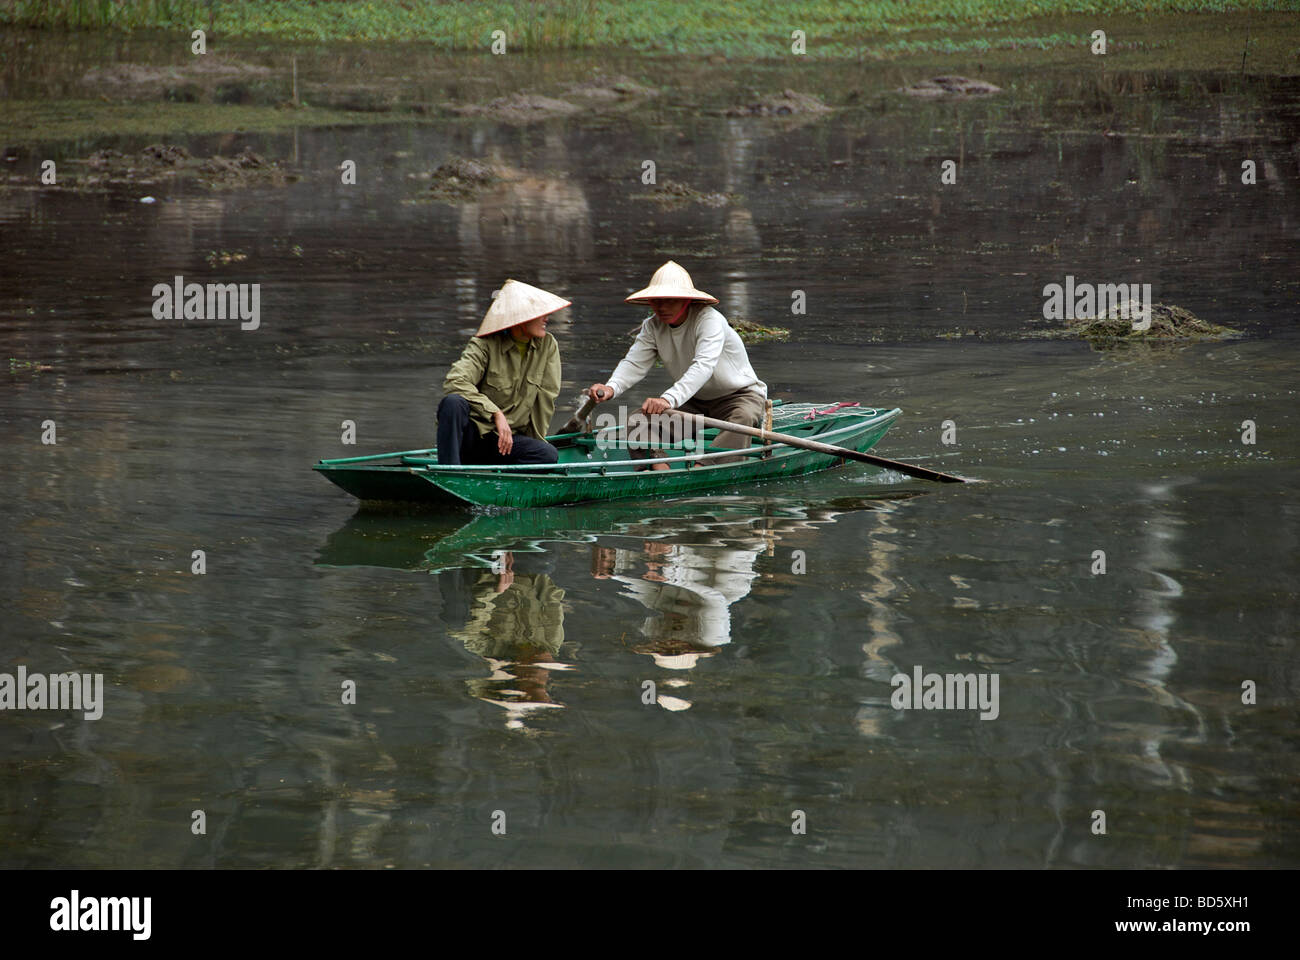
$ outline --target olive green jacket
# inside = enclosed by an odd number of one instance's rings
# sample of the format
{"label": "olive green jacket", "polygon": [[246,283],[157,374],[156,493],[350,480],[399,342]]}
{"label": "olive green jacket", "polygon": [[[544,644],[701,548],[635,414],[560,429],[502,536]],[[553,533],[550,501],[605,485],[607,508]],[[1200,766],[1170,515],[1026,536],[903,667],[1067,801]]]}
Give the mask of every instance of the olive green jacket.
{"label": "olive green jacket", "polygon": [[522,358],[513,337],[508,330],[488,336],[471,338],[459,359],[453,364],[443,383],[444,393],[464,396],[471,406],[471,417],[481,437],[494,431],[493,416],[498,411],[504,414],[513,433],[544,440],[549,428],[561,382],[561,365],[557,340],[549,333],[540,340],[530,340]]}

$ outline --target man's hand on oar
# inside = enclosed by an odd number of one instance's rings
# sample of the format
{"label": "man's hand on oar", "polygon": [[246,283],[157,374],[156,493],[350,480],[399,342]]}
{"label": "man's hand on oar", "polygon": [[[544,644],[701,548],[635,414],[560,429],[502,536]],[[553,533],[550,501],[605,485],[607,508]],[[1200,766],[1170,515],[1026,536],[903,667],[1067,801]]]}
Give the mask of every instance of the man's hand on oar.
{"label": "man's hand on oar", "polygon": [[581,397],[581,402],[574,416],[569,419],[561,429],[561,433],[579,433],[584,431],[586,419],[598,401],[591,396],[589,389]]}
{"label": "man's hand on oar", "polygon": [[612,398],[614,393],[613,389],[604,384],[596,383],[582,393],[582,402],[575,414],[563,426],[561,433],[578,433],[584,431],[584,422],[596,404]]}

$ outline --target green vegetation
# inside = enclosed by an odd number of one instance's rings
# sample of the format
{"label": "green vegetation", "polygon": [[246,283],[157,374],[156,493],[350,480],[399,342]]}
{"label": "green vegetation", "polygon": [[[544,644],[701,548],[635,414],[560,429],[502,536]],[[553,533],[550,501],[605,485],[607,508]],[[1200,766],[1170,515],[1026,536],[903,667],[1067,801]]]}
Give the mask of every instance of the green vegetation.
{"label": "green vegetation", "polygon": [[752,321],[730,317],[728,321],[732,328],[736,330],[742,341],[746,344],[752,344],[770,341],[788,340],[790,336],[790,329],[771,326],[766,326]]}
{"label": "green vegetation", "polygon": [[0,21],[29,26],[80,29],[112,28],[131,29],[147,27],[178,27],[184,24],[194,24],[202,11],[205,22],[208,3],[197,0],[11,0],[0,4]]}
{"label": "green vegetation", "polygon": [[751,57],[788,54],[793,29],[804,30],[809,57],[1052,47],[1079,42],[1079,36],[1056,33],[967,38],[958,42],[943,34],[959,29],[995,28],[1058,16],[1172,15],[1237,11],[1296,11],[1296,0],[803,0],[771,5],[718,0],[533,0],[517,3],[444,0],[377,0],[370,2],[321,0],[0,0],[0,23],[49,28],[132,30],[150,28],[190,31],[200,26],[226,38],[266,36],[295,40],[414,41],[449,50],[486,50],[496,30],[504,30],[510,51],[611,48],[655,52],[720,52]]}
{"label": "green vegetation", "polygon": [[179,136],[231,132],[260,133],[280,131],[295,126],[353,125],[392,122],[391,115],[316,109],[286,110],[268,106],[200,104],[196,103],[72,101],[11,100],[5,102],[4,113],[0,120],[0,137],[16,142],[69,141],[75,146],[97,143],[107,130],[122,136]]}
{"label": "green vegetation", "polygon": [[224,250],[213,250],[206,255],[205,260],[210,267],[222,266],[244,261],[248,259],[247,254],[237,251],[233,252]]}
{"label": "green vegetation", "polygon": [[[790,336],[790,329],[765,325],[744,319],[728,318],[728,323],[737,333],[744,344],[753,344],[771,341],[781,341],[788,340]],[[628,329],[627,338],[634,339],[641,329],[641,325]],[[662,367],[662,361],[656,360],[656,367]]]}
{"label": "green vegetation", "polygon": [[1152,304],[1149,326],[1145,329],[1134,329],[1134,317],[1139,306],[1136,300],[1129,305],[1134,313],[1122,318],[1112,309],[1106,316],[1066,321],[1064,325],[1026,335],[1031,337],[1085,339],[1095,346],[1112,347],[1118,344],[1176,342],[1228,339],[1244,335],[1242,331],[1200,319],[1187,309],[1178,306],[1159,303]]}
{"label": "green vegetation", "polygon": [[[993,0],[919,0],[912,5],[874,0],[799,0],[779,13],[744,4],[733,10],[718,0],[609,3],[605,0],[535,0],[531,3],[333,2],[238,0],[0,0],[0,58],[13,82],[0,115],[0,142],[60,144],[55,159],[84,156],[114,138],[133,138],[132,150],[149,140],[228,132],[262,133],[335,125],[448,123],[448,115],[491,118],[523,122],[541,118],[536,101],[570,98],[588,115],[619,108],[626,97],[585,100],[581,91],[609,70],[612,46],[642,83],[675,93],[656,110],[769,116],[793,124],[801,121],[781,107],[754,110],[757,92],[805,91],[836,110],[872,107],[875,129],[895,115],[884,108],[895,90],[928,77],[958,74],[989,79],[1008,92],[984,108],[1001,123],[1052,122],[1044,113],[1066,87],[1079,102],[1158,107],[1159,100],[1132,97],[1161,72],[1175,71],[1199,87],[1198,71],[1230,76],[1245,92],[1258,77],[1300,74],[1300,31],[1294,13],[1262,12],[1285,4],[1256,0],[1250,10],[1208,17],[1167,12],[1234,5],[1163,0],[1040,3]],[[544,51],[536,56],[491,56],[489,49],[493,21],[505,24],[512,54],[532,44]],[[190,55],[190,29],[212,22],[208,58]],[[791,23],[807,32],[809,57],[789,56]],[[1108,32],[1108,57],[1091,55],[1089,33],[1100,26]],[[1141,13],[1048,15],[1047,9],[1141,9]],[[297,36],[348,38],[366,46],[321,44]],[[669,50],[721,51],[725,56],[665,56]],[[1159,117],[1121,118],[1155,130]],[[550,30],[548,18],[569,17],[567,30]],[[469,44],[475,53],[448,57],[447,48]],[[4,29],[14,22],[46,25],[48,29]],[[547,56],[547,49],[568,44],[584,48]],[[369,39],[383,36],[420,40],[416,43]],[[142,29],[128,39],[117,30]]]}
{"label": "green vegetation", "polygon": [[21,371],[30,372],[42,372],[52,370],[53,366],[35,361],[9,357],[9,372],[13,373]]}

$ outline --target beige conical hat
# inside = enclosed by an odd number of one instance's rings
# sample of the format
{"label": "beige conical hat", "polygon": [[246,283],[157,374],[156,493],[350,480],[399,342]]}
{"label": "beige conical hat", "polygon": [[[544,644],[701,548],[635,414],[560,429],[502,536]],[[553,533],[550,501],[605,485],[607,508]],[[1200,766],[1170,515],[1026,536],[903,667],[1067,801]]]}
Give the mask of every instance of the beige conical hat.
{"label": "beige conical hat", "polygon": [[570,302],[536,287],[511,279],[507,279],[489,308],[475,336],[483,337],[552,313],[569,306]]}
{"label": "beige conical hat", "polygon": [[625,298],[625,302],[639,303],[658,298],[675,298],[701,301],[711,304],[719,303],[718,299],[695,288],[687,271],[674,261],[668,261],[656,271],[647,287]]}

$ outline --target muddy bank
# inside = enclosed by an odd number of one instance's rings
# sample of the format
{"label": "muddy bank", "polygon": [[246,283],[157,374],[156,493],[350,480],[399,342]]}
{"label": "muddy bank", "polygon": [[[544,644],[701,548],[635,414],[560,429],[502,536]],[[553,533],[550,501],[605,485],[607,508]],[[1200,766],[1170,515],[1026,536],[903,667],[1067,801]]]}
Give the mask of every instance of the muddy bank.
{"label": "muddy bank", "polygon": [[756,97],[726,110],[725,115],[735,117],[776,117],[818,115],[832,112],[832,108],[817,96],[786,89],[779,93]]}
{"label": "muddy bank", "polygon": [[190,179],[212,189],[283,185],[300,179],[297,174],[284,171],[276,162],[267,160],[247,147],[234,157],[213,156],[206,158],[192,156],[183,146],[159,143],[150,145],[137,153],[128,154],[112,149],[100,150],[83,159],[63,161],[55,184],[43,184],[38,177],[10,174],[0,180],[5,186],[88,190],[125,185],[153,185],[179,179]]}
{"label": "muddy bank", "polygon": [[443,104],[445,114],[456,117],[485,118],[508,124],[525,124],[553,118],[569,116],[581,112],[581,108],[566,101],[536,94],[519,92],[496,98],[484,104]]}
{"label": "muddy bank", "polygon": [[[752,117],[774,125],[823,122],[830,110],[887,109],[886,101],[937,98],[1001,101],[1009,93],[984,93],[976,77],[990,78],[1036,108],[1059,87],[1052,68],[1080,67],[1080,75],[1095,75],[1098,58],[1083,49],[955,50],[939,56],[899,55],[907,70],[869,58],[853,67],[828,57],[767,59],[743,67],[723,59],[643,57],[629,51],[573,52],[554,60],[514,55],[447,58],[404,45],[362,44],[342,51],[223,41],[223,53],[200,57],[178,54],[172,42],[133,39],[129,47],[108,47],[89,34],[31,35],[12,47],[6,78],[6,109],[0,112],[0,144],[28,144],[99,136],[98,145],[117,146],[106,138],[123,135],[157,138],[209,132],[266,132],[308,126],[439,122],[457,116],[518,126],[554,119],[579,123],[588,115],[657,123],[674,114]],[[1254,32],[1243,77],[1240,43],[1228,57],[1222,28],[1212,31],[1198,18],[1159,18],[1125,24],[1125,37],[1164,38],[1167,45],[1128,49],[1107,64],[1099,84],[1110,93],[1162,83],[1158,74],[1139,76],[1139,71],[1186,68],[1193,53],[1205,69],[1234,70],[1207,80],[1210,89],[1251,87],[1260,73],[1294,73],[1293,56],[1283,61],[1264,55],[1272,41]],[[297,57],[300,109],[281,109],[292,99],[292,58]],[[905,78],[932,78],[906,88],[910,93],[895,92]]]}
{"label": "muddy bank", "polygon": [[429,202],[458,203],[470,202],[478,198],[489,188],[513,178],[510,170],[483,161],[453,156],[430,172],[409,174],[407,178],[419,182],[427,182],[428,186],[418,195],[417,200]]}
{"label": "muddy bank", "polygon": [[194,57],[192,62],[162,66],[125,62],[91,69],[83,75],[82,82],[98,87],[120,87],[124,86],[162,84],[180,79],[221,79],[233,77],[263,77],[271,74],[270,68],[229,60],[210,59],[206,57]]}
{"label": "muddy bank", "polygon": [[563,98],[522,91],[498,97],[481,104],[444,103],[441,108],[446,116],[484,118],[512,125],[520,125],[578,114],[603,112],[642,102],[660,92],[621,75],[616,77],[597,77],[571,83],[564,91]]}
{"label": "muddy bank", "polygon": [[196,56],[185,62],[160,66],[131,62],[123,62],[92,68],[80,77],[80,86],[91,95],[123,99],[163,99],[182,102],[205,100],[220,102],[247,102],[254,96],[250,85],[268,80],[274,75],[268,67],[232,60],[206,56]]}
{"label": "muddy bank", "polygon": [[1003,92],[1001,88],[989,82],[954,75],[937,77],[933,79],[920,81],[907,86],[898,88],[896,92],[922,99],[958,99],[988,96]]}
{"label": "muddy bank", "polygon": [[569,99],[609,105],[637,101],[658,96],[660,91],[655,88],[641,84],[623,75],[609,76],[598,76],[571,84],[564,90],[564,96]]}
{"label": "muddy bank", "polygon": [[[358,78],[348,81],[309,82],[295,77],[296,61],[291,53],[286,59],[282,54],[274,68],[232,60],[199,55],[181,63],[161,65],[121,62],[94,68],[82,75],[77,84],[86,96],[117,102],[140,102],[157,101],[188,104],[245,105],[300,109],[310,106],[349,113],[428,113],[427,105],[405,100],[406,89],[402,83],[374,82]],[[305,74],[312,61],[304,57],[302,67]]]}

